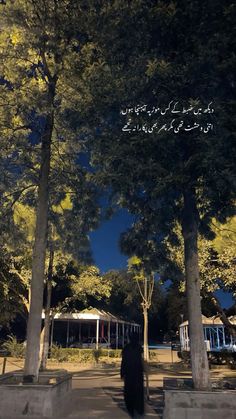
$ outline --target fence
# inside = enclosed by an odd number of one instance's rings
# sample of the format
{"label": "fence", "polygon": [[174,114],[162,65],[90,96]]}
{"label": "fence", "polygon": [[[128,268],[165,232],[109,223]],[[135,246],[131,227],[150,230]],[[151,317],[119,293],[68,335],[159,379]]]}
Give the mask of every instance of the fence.
{"label": "fence", "polygon": [[5,356],[1,357],[0,358],[0,375],[2,375],[6,373],[17,369],[18,370],[22,369],[22,360],[16,361],[8,360],[10,359]]}

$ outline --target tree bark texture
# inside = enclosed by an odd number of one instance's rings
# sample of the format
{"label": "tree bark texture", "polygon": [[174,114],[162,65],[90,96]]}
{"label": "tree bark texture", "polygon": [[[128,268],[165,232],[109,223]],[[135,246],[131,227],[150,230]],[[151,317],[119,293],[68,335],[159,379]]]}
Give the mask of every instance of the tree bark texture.
{"label": "tree bark texture", "polygon": [[50,320],[51,297],[52,293],[52,278],[53,272],[54,252],[51,244],[49,262],[48,274],[47,285],[47,298],[45,310],[44,332],[43,339],[42,359],[41,360],[41,369],[44,370],[46,369],[48,356],[49,348],[50,326],[51,321]]}
{"label": "tree bark texture", "polygon": [[38,380],[39,364],[40,342],[41,325],[42,321],[43,293],[44,287],[45,265],[47,238],[48,210],[49,192],[49,177],[50,169],[51,143],[54,119],[52,110],[47,117],[44,133],[42,138],[41,151],[41,160],[40,175],[38,191],[38,199],[36,217],[35,239],[33,251],[32,264],[31,295],[30,308],[27,329],[27,343],[24,370],[25,379],[36,382]]}
{"label": "tree bark texture", "polygon": [[211,388],[209,369],[206,346],[204,340],[204,336],[202,322],[201,302],[200,291],[200,283],[198,259],[198,214],[196,204],[195,192],[192,188],[184,191],[184,209],[182,223],[182,231],[184,239],[185,265],[186,288],[187,292],[189,329],[191,359],[192,375],[195,388],[199,390],[206,390]]}

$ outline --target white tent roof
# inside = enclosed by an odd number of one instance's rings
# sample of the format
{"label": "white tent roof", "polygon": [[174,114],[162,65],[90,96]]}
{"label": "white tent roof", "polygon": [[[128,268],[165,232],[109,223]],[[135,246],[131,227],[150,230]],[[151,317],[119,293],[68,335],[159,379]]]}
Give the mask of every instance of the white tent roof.
{"label": "white tent roof", "polygon": [[[136,325],[134,326],[138,326],[140,325],[136,323],[131,321],[126,321],[119,318],[115,316],[109,312],[105,312],[104,310],[99,310],[95,308],[88,308],[78,312],[70,312],[53,313],[52,315],[54,320],[58,320],[62,321],[71,320],[77,321],[82,320],[99,320],[122,323]],[[45,318],[45,314],[43,311],[42,316],[42,318]]]}
{"label": "white tent roof", "polygon": [[[216,315],[216,316],[209,317],[209,318],[203,315],[202,316],[202,324],[205,325],[223,325],[223,323],[220,318],[220,317]],[[232,325],[236,325],[236,316],[229,316],[228,319]],[[187,320],[182,323],[181,323],[179,327],[184,327],[184,326],[188,325],[188,320]]]}

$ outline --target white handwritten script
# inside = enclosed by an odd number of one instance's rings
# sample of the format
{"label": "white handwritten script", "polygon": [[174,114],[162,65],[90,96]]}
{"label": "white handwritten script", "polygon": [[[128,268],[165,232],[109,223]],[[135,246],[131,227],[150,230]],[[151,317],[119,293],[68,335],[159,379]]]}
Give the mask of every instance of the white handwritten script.
{"label": "white handwritten script", "polygon": [[[191,105],[188,107],[181,106],[180,102],[171,100],[166,108],[162,108],[153,106],[151,108],[147,105],[138,105],[134,107],[128,107],[125,109],[120,111],[120,114],[127,117],[126,122],[122,129],[123,132],[144,132],[150,134],[154,132],[158,134],[164,131],[167,132],[172,132],[176,134],[180,132],[190,132],[194,130],[198,130],[202,133],[206,134],[214,128],[210,115],[214,114],[214,110],[212,107],[212,102],[210,102],[206,108],[202,107],[198,107]],[[148,121],[137,122],[137,118],[138,117],[148,117]],[[165,116],[171,116],[171,120],[167,122],[161,119]],[[208,120],[206,122],[206,116],[208,116]],[[156,119],[153,121],[153,116]]]}

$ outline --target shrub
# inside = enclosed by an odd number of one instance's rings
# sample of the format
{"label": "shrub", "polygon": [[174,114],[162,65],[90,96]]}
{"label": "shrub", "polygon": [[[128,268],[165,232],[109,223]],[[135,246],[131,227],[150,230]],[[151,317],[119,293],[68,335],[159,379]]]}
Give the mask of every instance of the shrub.
{"label": "shrub", "polygon": [[149,353],[150,361],[158,361],[158,354],[156,350],[150,350]]}
{"label": "shrub", "polygon": [[58,361],[59,362],[64,362],[68,361],[68,355],[64,350],[64,349],[57,345],[52,345],[50,352],[50,357]]}
{"label": "shrub", "polygon": [[225,350],[221,350],[220,352],[209,352],[208,355],[209,360],[211,363],[212,364],[223,365],[227,365],[233,368],[235,368],[236,366],[236,352],[233,352]]}
{"label": "shrub", "polygon": [[99,348],[98,350],[94,349],[69,348],[62,348],[56,345],[53,345],[51,350],[50,357],[52,359],[54,359],[60,362],[66,361],[83,363],[89,363],[94,362],[98,363],[100,359],[105,358],[115,358],[119,359],[121,356],[121,350],[112,350]]}
{"label": "shrub", "polygon": [[[211,365],[227,365],[234,369],[236,368],[236,352],[233,352],[225,350],[222,350],[218,352],[211,351],[207,352],[209,363]],[[190,363],[190,352],[186,351],[181,351],[183,352],[178,352],[178,356],[186,363]]]}
{"label": "shrub", "polygon": [[120,349],[101,349],[101,357],[105,357],[114,358],[120,359],[121,358],[121,354],[122,350]]}
{"label": "shrub", "polygon": [[178,351],[177,354],[179,358],[183,360],[183,362],[189,364],[190,362],[190,352],[188,351]]}
{"label": "shrub", "polygon": [[93,355],[93,357],[96,363],[98,363],[99,359],[100,358],[102,353],[101,350],[102,349],[93,349],[92,353]]}
{"label": "shrub", "polygon": [[24,358],[25,352],[25,348],[24,343],[19,343],[16,338],[15,336],[8,336],[8,340],[3,343],[2,348],[11,356],[17,358]]}

